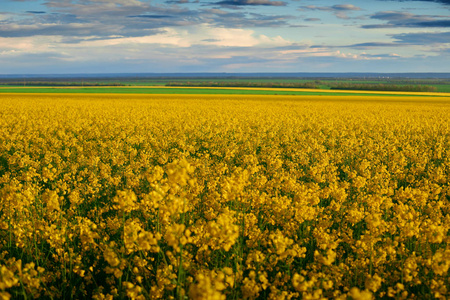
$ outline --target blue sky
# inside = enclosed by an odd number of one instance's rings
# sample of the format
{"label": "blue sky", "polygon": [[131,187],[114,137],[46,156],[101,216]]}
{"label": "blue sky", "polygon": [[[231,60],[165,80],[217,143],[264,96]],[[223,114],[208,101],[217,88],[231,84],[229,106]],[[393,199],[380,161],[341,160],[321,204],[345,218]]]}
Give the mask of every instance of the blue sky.
{"label": "blue sky", "polygon": [[450,0],[371,0],[367,1],[297,0],[290,1],[266,0],[220,0],[212,1],[190,0],[17,0],[0,0],[0,74],[112,73],[143,72],[227,72],[231,73],[248,72],[450,72]]}

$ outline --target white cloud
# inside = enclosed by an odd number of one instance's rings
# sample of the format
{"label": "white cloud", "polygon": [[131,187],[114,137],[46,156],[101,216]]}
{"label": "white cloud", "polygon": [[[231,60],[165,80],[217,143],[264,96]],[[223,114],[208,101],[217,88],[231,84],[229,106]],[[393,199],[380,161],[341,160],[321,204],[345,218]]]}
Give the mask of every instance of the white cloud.
{"label": "white cloud", "polygon": [[0,51],[13,51],[10,53],[19,53],[23,52],[30,53],[35,53],[46,52],[51,50],[52,46],[59,42],[61,39],[60,37],[50,36],[42,36],[38,37],[14,37],[8,38],[0,37]]}
{"label": "white cloud", "polygon": [[217,28],[202,26],[199,31],[196,43],[199,44],[205,44],[226,47],[276,47],[289,45],[293,43],[279,36],[271,37],[255,34],[254,30],[227,28]]}
{"label": "white cloud", "polygon": [[65,72],[78,68],[95,65],[104,67],[108,66],[125,65],[129,68],[143,68],[147,66],[161,70],[176,66],[180,67],[213,65],[211,68],[227,65],[231,62],[236,65],[250,63],[256,66],[260,63],[267,64],[268,60],[288,63],[297,57],[286,57],[278,51],[279,47],[291,46],[293,42],[287,40],[280,36],[270,36],[259,34],[252,30],[229,28],[217,28],[210,25],[194,26],[183,28],[165,28],[157,34],[139,37],[110,36],[110,38],[95,36],[84,37],[79,43],[62,36],[17,37],[11,38],[0,38],[0,63],[6,68],[14,63],[23,67],[28,63],[28,68],[45,66]]}
{"label": "white cloud", "polygon": [[68,47],[80,48],[81,47],[89,48],[93,48],[122,45],[127,45],[131,46],[138,44],[153,44],[182,47],[188,47],[192,45],[183,35],[183,30],[178,31],[172,28],[164,28],[161,33],[153,35],[138,37],[115,37],[108,39],[89,40],[78,43],[71,46],[70,44],[66,45]]}
{"label": "white cloud", "polygon": [[67,47],[101,47],[123,45],[152,44],[164,46],[189,47],[196,45],[203,45],[225,47],[277,47],[289,45],[293,43],[280,36],[270,37],[265,35],[257,34],[252,30],[245,29],[225,28],[217,28],[205,25],[205,26],[188,27],[184,29],[176,28],[162,28],[160,33],[153,35],[138,37],[121,37],[91,41],[88,40],[74,45],[67,44]]}

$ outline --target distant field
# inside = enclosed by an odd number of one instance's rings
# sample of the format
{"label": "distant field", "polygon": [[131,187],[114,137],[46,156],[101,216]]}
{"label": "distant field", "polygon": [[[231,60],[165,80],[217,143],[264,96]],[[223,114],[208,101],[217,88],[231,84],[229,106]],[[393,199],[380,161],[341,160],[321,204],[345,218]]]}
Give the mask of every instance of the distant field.
{"label": "distant field", "polygon": [[[111,83],[119,83],[134,86],[158,86],[165,85],[172,82],[202,82],[206,81],[225,82],[240,82],[247,83],[245,82],[264,83],[305,83],[315,81],[311,79],[303,79],[289,78],[283,79],[261,78],[233,78],[217,79],[194,78],[190,79],[162,79],[125,81],[111,81]],[[375,84],[397,84],[397,81],[381,80],[351,80],[345,79],[333,80],[327,79],[329,80],[318,80],[320,81],[319,85],[321,89],[329,89],[331,84],[336,83],[343,82]],[[446,84],[437,84],[430,80],[424,80],[418,81],[418,84],[435,86],[437,88],[437,92],[450,92],[450,83]],[[412,84],[407,81],[398,84]]]}
{"label": "distant field", "polygon": [[178,87],[156,87],[149,86],[145,87],[140,87],[52,87],[0,87],[0,93],[62,93],[66,94],[75,93],[102,94],[219,94],[230,95],[234,94],[247,95],[322,95],[331,96],[335,95],[344,96],[348,95],[357,96],[389,95],[398,96],[403,96],[407,95],[420,96],[424,95],[435,96],[448,97],[449,95],[437,93],[422,93],[402,92],[344,91],[340,90],[336,91],[313,89],[297,89],[275,88],[216,88]]}
{"label": "distant field", "polygon": [[388,85],[409,86],[414,85],[435,87],[437,92],[450,93],[450,80],[446,79],[416,78],[338,78],[283,78],[261,77],[233,77],[225,78],[203,77],[174,77],[152,78],[119,78],[88,78],[84,79],[78,78],[31,78],[27,80],[9,79],[0,80],[0,87],[33,87],[40,86],[44,87],[59,86],[72,86],[85,87],[95,85],[111,86],[116,85],[123,85],[133,87],[162,86],[175,83],[181,84],[192,83],[190,84],[203,83],[235,83],[245,85],[249,83],[258,84],[314,84],[317,88],[324,89],[328,89],[340,84],[355,84]]}
{"label": "distant field", "polygon": [[[28,88],[13,87],[15,88],[0,88],[0,93],[92,93],[99,94],[97,93],[126,94],[239,94],[280,95],[317,95],[323,94],[330,95],[329,92],[312,91],[276,90],[247,89],[213,88],[184,88],[148,87],[108,87],[72,88],[47,88],[49,87],[42,88],[38,87]],[[334,94],[342,95],[342,93],[331,93]],[[369,93],[361,93],[362,96]]]}

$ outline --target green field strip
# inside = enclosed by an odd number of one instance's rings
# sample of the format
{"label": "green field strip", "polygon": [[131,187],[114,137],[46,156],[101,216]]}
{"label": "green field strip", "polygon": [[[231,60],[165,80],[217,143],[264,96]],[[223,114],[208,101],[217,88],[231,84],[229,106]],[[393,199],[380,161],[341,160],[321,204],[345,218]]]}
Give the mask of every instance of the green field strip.
{"label": "green field strip", "polygon": [[315,92],[310,90],[306,91],[292,90],[281,90],[259,89],[255,88],[250,89],[228,88],[179,88],[181,87],[171,88],[131,87],[90,87],[80,88],[42,87],[38,87],[4,88],[0,88],[0,93],[59,93],[68,94],[75,93],[98,94],[220,94],[263,95],[308,95],[339,96],[416,96],[439,97],[448,97],[448,95],[432,95],[404,94],[368,92],[348,92],[342,91],[338,92],[320,91]]}

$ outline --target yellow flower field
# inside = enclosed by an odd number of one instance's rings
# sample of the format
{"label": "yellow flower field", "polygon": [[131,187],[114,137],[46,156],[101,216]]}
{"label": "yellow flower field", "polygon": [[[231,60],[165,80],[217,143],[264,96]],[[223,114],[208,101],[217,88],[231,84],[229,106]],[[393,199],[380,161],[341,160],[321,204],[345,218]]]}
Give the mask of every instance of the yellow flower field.
{"label": "yellow flower field", "polygon": [[91,95],[1,94],[0,99],[0,299],[34,298],[51,299],[318,299],[444,299],[450,297],[450,97],[326,96],[150,95]]}

